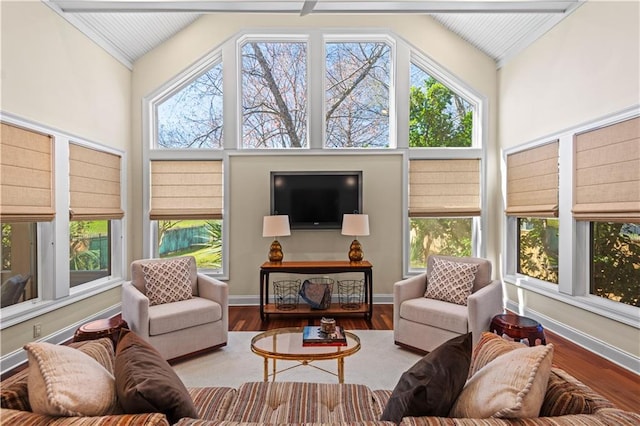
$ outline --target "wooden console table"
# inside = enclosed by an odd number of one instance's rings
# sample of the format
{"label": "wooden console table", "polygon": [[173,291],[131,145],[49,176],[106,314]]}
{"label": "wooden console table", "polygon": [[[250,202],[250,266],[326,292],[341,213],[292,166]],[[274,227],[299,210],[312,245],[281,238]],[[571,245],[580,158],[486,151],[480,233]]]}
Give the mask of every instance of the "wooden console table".
{"label": "wooden console table", "polygon": [[[260,315],[262,320],[266,320],[270,314],[289,315],[294,315],[307,317],[314,316],[318,317],[325,316],[339,316],[359,314],[364,314],[366,320],[371,320],[373,309],[373,290],[372,264],[367,261],[356,262],[344,261],[285,261],[283,262],[264,262],[260,268]],[[269,303],[269,276],[273,273],[284,273],[318,275],[347,272],[364,273],[364,303],[357,309],[342,309],[338,303],[332,303],[328,309],[319,310],[313,309],[307,304],[299,304],[297,308],[289,310],[278,310],[274,303]]]}

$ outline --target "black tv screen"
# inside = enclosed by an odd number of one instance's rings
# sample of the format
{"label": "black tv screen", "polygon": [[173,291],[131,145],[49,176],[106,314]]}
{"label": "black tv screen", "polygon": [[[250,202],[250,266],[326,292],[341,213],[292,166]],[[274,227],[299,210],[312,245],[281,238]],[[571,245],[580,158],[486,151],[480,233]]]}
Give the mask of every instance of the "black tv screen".
{"label": "black tv screen", "polygon": [[288,172],[271,172],[271,215],[288,215],[291,229],[341,229],[343,214],[361,213],[362,207],[362,171],[344,172]]}

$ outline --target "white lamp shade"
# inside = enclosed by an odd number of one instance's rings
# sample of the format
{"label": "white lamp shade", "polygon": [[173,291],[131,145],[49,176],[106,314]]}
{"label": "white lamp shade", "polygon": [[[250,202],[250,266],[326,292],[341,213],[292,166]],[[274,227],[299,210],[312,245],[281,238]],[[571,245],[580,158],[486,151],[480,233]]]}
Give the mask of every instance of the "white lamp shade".
{"label": "white lamp shade", "polygon": [[290,231],[289,220],[288,215],[274,215],[270,216],[264,216],[263,221],[263,237],[272,237],[287,236],[291,235]]}
{"label": "white lamp shade", "polygon": [[358,236],[365,236],[369,235],[369,222],[367,214],[343,214],[343,219],[341,235]]}

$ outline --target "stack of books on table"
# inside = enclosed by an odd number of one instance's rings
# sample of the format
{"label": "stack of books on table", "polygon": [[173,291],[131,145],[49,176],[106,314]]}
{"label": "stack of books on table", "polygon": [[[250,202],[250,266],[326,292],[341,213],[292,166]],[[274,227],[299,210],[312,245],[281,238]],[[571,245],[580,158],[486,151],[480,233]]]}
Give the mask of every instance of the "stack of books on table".
{"label": "stack of books on table", "polygon": [[325,333],[322,331],[320,326],[305,326],[303,332],[303,346],[347,346],[347,340],[342,327],[338,326],[335,327],[335,332],[331,333]]}

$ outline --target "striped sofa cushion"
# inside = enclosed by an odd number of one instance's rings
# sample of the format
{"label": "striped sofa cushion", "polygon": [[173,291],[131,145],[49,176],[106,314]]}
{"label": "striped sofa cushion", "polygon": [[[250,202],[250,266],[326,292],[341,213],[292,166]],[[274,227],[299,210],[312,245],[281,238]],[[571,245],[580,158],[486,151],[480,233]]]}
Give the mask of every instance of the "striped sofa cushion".
{"label": "striped sofa cushion", "polygon": [[16,410],[2,408],[0,411],[0,416],[3,425],[38,426],[170,426],[164,414],[156,413],[130,414],[87,417],[57,417]]}
{"label": "striped sofa cushion", "polygon": [[237,390],[229,387],[205,387],[201,388],[187,388],[197,410],[199,419],[213,421],[223,421],[229,409],[237,394]]}
{"label": "striped sofa cushion", "polygon": [[332,424],[346,422],[374,421],[378,419],[373,406],[372,394],[369,388],[363,385],[290,382],[253,382],[243,384],[238,390],[238,395],[225,420],[234,422],[285,423],[310,423],[319,422]]}
{"label": "striped sofa cushion", "polygon": [[601,408],[609,408],[614,407],[612,403],[603,397],[597,394],[572,376],[560,369],[554,367],[550,375],[545,396],[544,401],[539,414],[541,417],[552,416],[559,416],[569,414],[592,414]]}

